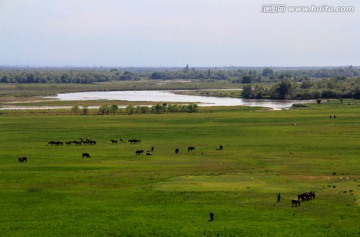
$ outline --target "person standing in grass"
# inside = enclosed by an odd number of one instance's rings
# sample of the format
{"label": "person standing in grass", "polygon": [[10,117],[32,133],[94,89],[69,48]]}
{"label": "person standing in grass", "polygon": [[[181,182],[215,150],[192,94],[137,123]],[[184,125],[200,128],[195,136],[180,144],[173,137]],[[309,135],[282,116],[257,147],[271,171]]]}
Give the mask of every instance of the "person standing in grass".
{"label": "person standing in grass", "polygon": [[281,198],[281,194],[279,193],[277,196],[277,202],[280,202]]}

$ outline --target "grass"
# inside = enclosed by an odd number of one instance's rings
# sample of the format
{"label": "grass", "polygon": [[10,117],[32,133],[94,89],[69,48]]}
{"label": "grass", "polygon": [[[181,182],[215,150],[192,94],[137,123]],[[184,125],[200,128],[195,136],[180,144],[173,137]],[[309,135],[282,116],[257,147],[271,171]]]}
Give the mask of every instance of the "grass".
{"label": "grass", "polygon": [[[131,115],[87,116],[73,115],[41,114],[35,115],[29,112],[15,115],[5,112],[0,118],[0,236],[358,236],[360,220],[359,196],[360,188],[359,153],[360,107],[347,101],[342,104],[335,100],[328,103],[314,104],[302,109],[282,111],[270,111],[215,108],[193,114]],[[97,140],[97,146],[51,146],[46,143],[51,140],[78,140],[80,136]],[[291,207],[291,202],[299,193],[314,190],[317,196],[314,200],[301,203],[301,207]],[[143,143],[135,145],[126,143],[111,144],[110,139],[120,140],[120,136],[126,139],[141,138]],[[135,156],[135,149],[149,150],[152,146],[156,147],[151,157]],[[17,163],[17,157],[27,155],[28,163]],[[82,152],[91,153],[91,159],[81,159]],[[215,221],[209,222],[209,212],[215,212]],[[275,203],[279,191],[282,195],[282,202]],[[188,145],[197,147],[193,152],[187,152]],[[329,115],[335,114],[338,118],[330,120]],[[180,154],[173,153],[175,148],[180,148]],[[218,146],[223,145],[225,150],[217,151]]]}

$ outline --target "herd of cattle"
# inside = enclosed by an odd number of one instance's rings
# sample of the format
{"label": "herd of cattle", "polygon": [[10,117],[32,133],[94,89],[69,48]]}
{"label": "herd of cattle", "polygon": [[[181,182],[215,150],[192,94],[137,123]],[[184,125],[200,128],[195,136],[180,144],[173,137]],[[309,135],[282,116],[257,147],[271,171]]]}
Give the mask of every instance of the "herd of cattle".
{"label": "herd of cattle", "polygon": [[296,207],[299,206],[300,206],[300,201],[305,201],[305,200],[307,201],[313,199],[315,199],[315,192],[313,191],[309,192],[306,192],[298,195],[298,199],[293,199],[292,202],[292,206]]}
{"label": "herd of cattle", "polygon": [[[89,138],[84,139],[83,137],[80,137],[78,141],[76,140],[71,140],[63,142],[64,141],[58,141],[52,140],[48,142],[48,145],[53,146],[62,146],[66,145],[68,146],[73,144],[77,146],[86,145],[93,145],[95,146],[97,144],[95,140],[92,140]],[[148,156],[151,156],[154,150],[154,147],[150,147],[152,148],[150,149],[145,152],[145,150],[137,150],[135,151],[135,155],[140,155],[144,153]],[[133,138],[135,139],[130,139],[127,141],[131,144],[139,144],[143,141],[141,139],[137,139]],[[89,153],[84,152],[83,154],[82,152],[82,158],[89,158],[91,157]],[[20,162],[25,162],[27,161],[27,157],[19,157],[18,160]],[[189,146],[187,149],[188,152],[195,150],[195,146]],[[113,139],[109,139],[112,144],[117,144],[118,140]],[[178,154],[180,150],[179,148],[175,148],[175,154]],[[221,145],[215,150],[223,150],[223,146]],[[120,142],[123,143],[125,142],[124,138],[120,138]]]}
{"label": "herd of cattle", "polygon": [[[74,140],[70,140],[65,142],[61,141],[55,141],[53,140],[48,142],[48,145],[54,146],[52,145],[58,146],[69,145],[73,144],[77,146],[86,145],[96,145],[96,141],[94,140],[88,139],[90,138],[85,139],[81,137],[80,139],[79,137],[79,141]],[[135,153],[136,155],[140,155],[144,153],[148,156],[151,156],[153,151],[154,151],[154,147],[151,147],[151,149],[146,151],[145,153],[145,150],[136,150]],[[141,139],[137,139],[133,138],[135,139],[130,139],[127,141],[131,144],[139,144],[143,141]],[[90,158],[90,154],[86,153],[82,153],[82,158]],[[118,140],[113,139],[109,139],[112,144],[118,144]],[[195,150],[195,147],[191,146],[190,145],[187,149],[188,152]],[[221,145],[215,150],[223,150],[223,146]],[[178,154],[180,150],[178,149],[180,148],[175,148],[175,154]],[[120,142],[123,143],[125,142],[124,138],[120,138]]]}
{"label": "herd of cattle", "polygon": [[[82,137],[77,141],[72,140],[64,142],[60,141],[55,141],[53,140],[48,142],[48,145],[54,146],[52,145],[58,146],[69,145],[73,144],[77,146],[86,145],[96,145],[96,141],[88,138],[84,140]],[[290,202],[292,202],[292,206],[295,207],[300,206],[300,201],[310,200],[315,198],[315,192],[311,191],[312,192],[306,192],[298,195],[298,199],[294,199]],[[154,147],[150,147],[152,148],[148,150],[147,149],[146,154],[144,150],[137,150],[135,151],[135,155],[140,155],[144,153],[148,156],[151,156],[154,150]],[[131,144],[137,144],[141,143],[141,139],[131,139],[127,141]],[[27,162],[27,156],[23,156],[18,158],[18,163]],[[82,154],[82,158],[89,158],[91,157],[89,153],[85,152],[83,153]],[[188,152],[195,150],[195,146],[189,146],[187,149]],[[117,144],[118,140],[110,139],[111,144]],[[175,154],[178,154],[180,150],[179,148],[175,148]],[[221,145],[215,150],[223,150],[223,146]],[[120,142],[124,143],[125,142],[123,138],[120,138]]]}
{"label": "herd of cattle", "polygon": [[[88,138],[85,141],[81,136],[80,141],[72,141],[74,140],[67,141],[66,140],[65,145],[69,145],[74,144],[78,146],[85,144],[94,145],[96,145],[96,141],[92,140]],[[48,142],[48,145],[53,145],[60,146],[64,145],[64,142],[60,141],[55,141],[53,140]]]}

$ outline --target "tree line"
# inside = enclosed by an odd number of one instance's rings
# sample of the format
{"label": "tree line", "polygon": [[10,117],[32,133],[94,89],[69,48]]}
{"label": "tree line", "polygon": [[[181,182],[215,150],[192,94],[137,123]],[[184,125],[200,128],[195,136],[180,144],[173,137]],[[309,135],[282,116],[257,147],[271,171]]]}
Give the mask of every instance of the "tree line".
{"label": "tree line", "polygon": [[[169,104],[165,103],[161,104],[157,104],[152,106],[135,106],[129,105],[125,108],[125,112],[130,115],[133,114],[146,114],[153,113],[151,114],[173,113],[181,112],[192,113],[197,113],[199,108],[197,104],[192,103],[188,104]],[[115,105],[103,105],[99,107],[98,114],[103,115],[115,114],[119,112],[119,106]],[[89,108],[86,106],[81,107],[75,104],[71,109],[71,113],[78,114],[87,115],[89,112]]]}
{"label": "tree line", "polygon": [[159,103],[153,106],[134,106],[130,105],[125,108],[127,114],[142,114],[151,113],[155,114],[170,113],[185,112],[190,113],[194,113],[198,112],[198,105],[193,103],[187,104],[166,104],[168,103],[160,104]]}
{"label": "tree line", "polygon": [[118,81],[134,80],[138,80],[140,76],[128,71],[122,71],[115,69],[92,69],[88,68],[84,69],[56,69],[36,68],[32,69],[4,68],[0,68],[0,82],[3,83],[65,83],[84,84],[88,84],[98,82]]}
{"label": "tree line", "polygon": [[230,67],[226,68],[190,68],[188,65],[184,68],[169,68],[165,69],[159,68],[69,68],[16,68],[0,67],[0,83],[72,83],[85,84],[99,82],[147,79],[156,80],[170,80],[179,79],[204,80],[208,79],[213,80],[227,80],[233,83],[247,84],[258,83],[271,83],[287,79],[297,82],[310,79],[339,78],[360,77],[360,67],[353,67],[353,66],[333,68],[291,68],[287,69],[285,68],[273,69],[268,67],[264,68],[234,68]]}
{"label": "tree line", "polygon": [[301,82],[292,81],[288,79],[280,81],[270,86],[260,85],[262,84],[252,85],[253,84],[244,85],[241,94],[242,98],[247,98],[262,99],[266,98],[271,99],[308,99],[331,98],[349,98],[360,99],[360,77],[351,78],[347,78],[337,77],[338,78],[324,79],[320,80],[308,79]]}
{"label": "tree line", "polygon": [[360,67],[349,66],[345,67],[317,68],[238,68],[234,67],[216,68],[191,68],[187,65],[183,68],[14,68],[0,67],[0,83],[63,83],[88,84],[101,82],[118,81],[131,81],[143,79],[152,80],[173,80],[177,79],[188,80],[222,80],[231,83],[243,85],[242,97],[248,98],[295,99],[338,98],[359,98],[359,89]]}

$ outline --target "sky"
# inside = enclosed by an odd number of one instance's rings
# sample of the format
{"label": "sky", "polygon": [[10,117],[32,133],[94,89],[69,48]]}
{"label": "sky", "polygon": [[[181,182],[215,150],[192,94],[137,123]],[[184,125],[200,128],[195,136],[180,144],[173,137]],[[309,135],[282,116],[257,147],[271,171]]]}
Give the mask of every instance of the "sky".
{"label": "sky", "polygon": [[[280,67],[325,66],[360,66],[360,1],[353,0],[203,0],[0,0],[0,66],[44,66],[53,67],[71,66],[86,67],[182,67],[187,65],[191,67],[256,66]],[[349,6],[353,7],[353,12],[290,12],[292,6],[309,7],[327,6],[332,7]],[[269,13],[274,9],[275,4],[285,5],[281,13]]]}

